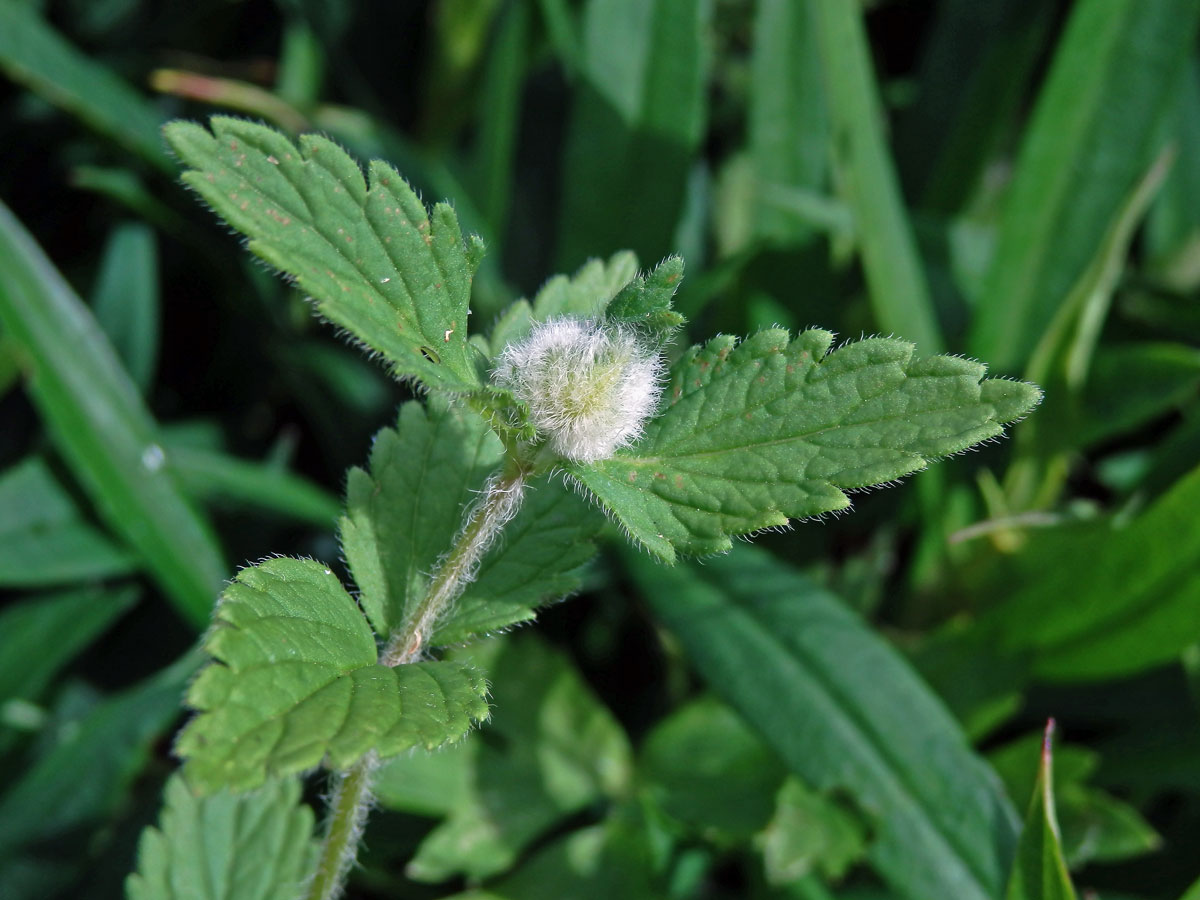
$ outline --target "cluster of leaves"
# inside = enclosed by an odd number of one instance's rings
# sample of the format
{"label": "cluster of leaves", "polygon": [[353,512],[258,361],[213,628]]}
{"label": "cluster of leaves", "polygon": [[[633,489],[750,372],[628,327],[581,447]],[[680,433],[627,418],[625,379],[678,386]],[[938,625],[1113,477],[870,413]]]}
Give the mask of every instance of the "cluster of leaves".
{"label": "cluster of leaves", "polygon": [[[1183,844],[1200,813],[1194,704],[1198,477],[1196,320],[1200,85],[1194,46],[1200,3],[947,3],[917,28],[901,7],[774,0],[714,5],[692,0],[400,4],[369,16],[343,4],[293,3],[243,51],[279,57],[271,88],[229,54],[242,9],[208,4],[211,30],[126,1],[73,5],[63,32],[21,0],[0,1],[0,67],[13,80],[0,111],[13,140],[0,148],[0,216],[0,415],[0,566],[0,756],[0,895],[116,895],[142,846],[129,896],[291,897],[311,869],[313,820],[294,773],[381,753],[380,820],[350,894],[493,897],[1071,897],[1072,878],[1108,897],[1177,900],[1197,874]],[[438,658],[396,668],[378,664],[378,644],[405,626],[473,498],[512,447],[534,438],[516,401],[488,383],[493,359],[541,318],[601,314],[667,337],[684,323],[696,334],[731,333],[690,349],[677,337],[663,406],[639,443],[608,460],[537,473],[525,504],[430,642]],[[1035,400],[1020,377],[1046,385],[1048,404],[1010,442],[921,475],[909,489],[859,501],[860,511],[694,565],[685,558],[729,550],[731,538],[849,508],[851,496],[996,436]],[[208,116],[182,96],[272,121],[296,137],[236,118],[170,126],[167,137],[189,184],[287,283],[245,262],[181,190],[160,129],[172,115]],[[874,76],[865,20],[883,60],[917,59],[889,146],[879,123],[889,77]],[[155,71],[156,103],[128,81],[168,46],[228,61],[221,72]],[[189,763],[158,797],[187,684],[195,716],[174,745]],[[395,80],[394,60],[418,58],[416,22],[427,23],[423,79]],[[478,639],[531,619],[546,601],[583,591],[570,607],[539,612],[546,629]],[[1042,723],[1053,713],[1064,732],[1053,789]],[[308,321],[304,298],[382,367]],[[223,593],[206,655],[186,649]],[[814,321],[848,333],[894,333],[838,347]],[[588,568],[607,517],[619,549]],[[234,562],[282,552],[224,584]],[[401,125],[363,110],[420,108]],[[567,103],[565,133],[542,127]],[[544,189],[551,159],[562,190]],[[346,486],[341,504],[317,484]]]}

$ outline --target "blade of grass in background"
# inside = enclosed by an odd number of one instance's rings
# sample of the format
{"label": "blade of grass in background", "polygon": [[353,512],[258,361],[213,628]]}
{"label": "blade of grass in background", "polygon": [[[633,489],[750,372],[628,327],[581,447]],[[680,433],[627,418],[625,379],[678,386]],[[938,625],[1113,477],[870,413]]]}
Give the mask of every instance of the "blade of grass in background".
{"label": "blade of grass in background", "polygon": [[180,714],[180,698],[189,678],[193,676],[202,658],[198,651],[191,651],[163,670],[125,690],[104,699],[68,726],[57,729],[56,738],[0,799],[0,858],[29,843],[45,840],[77,828],[93,825],[115,812],[124,801],[131,781],[142,771],[155,743]]}
{"label": "blade of grass in background", "polygon": [[211,530],[177,486],[159,440],[156,425],[91,314],[7,207],[0,203],[0,324],[19,348],[27,377],[27,389],[57,444],[108,526],[134,548],[176,608],[194,625],[205,624],[227,570]]}
{"label": "blade of grass in background", "polygon": [[828,168],[828,115],[826,111],[813,22],[804,7],[791,0],[764,0],[758,4],[754,24],[748,116],[748,146],[759,200],[754,211],[755,231],[760,235],[795,240],[811,233],[812,227],[803,215],[772,199],[784,192],[804,197],[823,188]]}
{"label": "blade of grass in background", "polygon": [[659,567],[633,550],[623,556],[656,617],[677,636],[695,670],[750,722],[796,773],[815,789],[845,791],[872,821],[871,861],[893,888],[914,900],[948,896],[961,900],[995,900],[1008,870],[1017,823],[995,775],[971,750],[960,729],[934,695],[895,652],[838,599],[762,551],[739,547],[728,555],[708,560],[702,570]]}
{"label": "blade of grass in background", "polygon": [[33,4],[0,1],[0,67],[12,79],[164,172],[171,175],[175,167],[166,155],[159,130],[164,118],[157,109],[111,69],[91,59],[66,41],[37,13]]}
{"label": "blade of grass in background", "polygon": [[1051,740],[1054,724],[1052,719],[1046,727],[1036,786],[1019,843],[1005,900],[1075,900],[1076,896],[1065,863],[1055,811],[1052,772],[1052,755]]}
{"label": "blade of grass in background", "polygon": [[144,223],[124,223],[113,230],[105,247],[101,266],[92,295],[92,310],[134,382],[144,394],[152,382],[157,360],[159,340],[159,311],[158,258],[154,231]]}
{"label": "blade of grass in background", "polygon": [[136,568],[136,557],[85,521],[72,499],[40,458],[31,457],[0,473],[0,587],[37,587],[68,584],[77,581],[125,574]]}
{"label": "blade of grass in background", "polygon": [[916,102],[899,119],[896,139],[898,163],[911,196],[921,196],[920,209],[951,213],[962,209],[971,198],[987,166],[1002,149],[1003,142],[1017,125],[1030,84],[1048,37],[1056,8],[1043,0],[1006,0],[997,3],[974,0],[949,0],[938,5],[938,14],[917,74]]}
{"label": "blade of grass in background", "polygon": [[1015,176],[1006,199],[996,247],[970,336],[969,350],[1003,373],[1019,373],[1101,243],[1109,224],[1159,149],[1162,119],[1174,110],[1181,73],[1195,39],[1200,0],[1164,0],[1150,4],[1134,0],[1075,4],[1018,156]]}
{"label": "blade of grass in background", "polygon": [[883,114],[858,3],[809,0],[807,7],[814,22],[831,125],[835,172],[840,190],[853,212],[873,316],[881,330],[914,341],[922,354],[941,353],[945,348],[922,265],[883,132]]}
{"label": "blade of grass in background", "polygon": [[338,500],[315,484],[278,466],[242,459],[224,453],[167,443],[167,454],[182,486],[199,499],[258,509],[309,523],[330,532],[342,507]]}
{"label": "blade of grass in background", "polygon": [[5,709],[13,701],[35,702],[60,669],[104,632],[119,616],[130,608],[137,596],[137,588],[127,587],[111,589],[89,587],[32,597],[7,606],[0,615],[0,632],[5,636],[5,653],[0,656],[0,709]]}
{"label": "blade of grass in background", "polygon": [[1178,149],[1178,160],[1151,209],[1146,228],[1146,249],[1152,274],[1170,288],[1184,293],[1194,291],[1200,284],[1200,63],[1194,55],[1182,73],[1182,86],[1178,92],[1177,109],[1173,111],[1174,120],[1165,132],[1169,140],[1172,136]]}
{"label": "blade of grass in background", "polygon": [[508,4],[497,17],[484,73],[478,108],[478,131],[474,148],[473,179],[480,208],[490,227],[502,244],[492,250],[499,255],[502,248],[513,181],[512,175],[531,16],[530,4],[525,3]]}
{"label": "blade of grass in background", "polygon": [[644,263],[659,260],[669,252],[684,206],[684,195],[691,165],[707,121],[705,94],[709,64],[705,40],[712,4],[698,0],[590,0],[585,9],[583,63],[563,156],[562,205],[559,223],[558,270],[571,272],[589,257],[603,257],[621,249],[633,249]]}

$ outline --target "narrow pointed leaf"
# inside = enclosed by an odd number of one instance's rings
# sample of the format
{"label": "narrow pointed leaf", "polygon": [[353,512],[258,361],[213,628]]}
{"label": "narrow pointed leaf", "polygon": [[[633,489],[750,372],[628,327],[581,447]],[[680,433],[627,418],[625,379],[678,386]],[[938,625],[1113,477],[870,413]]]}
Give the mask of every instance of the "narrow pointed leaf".
{"label": "narrow pointed leaf", "polygon": [[117,74],[112,67],[101,63],[64,39],[38,12],[35,5],[17,2],[2,2],[0,6],[0,67],[7,76],[161,170],[170,170],[170,160],[164,152],[159,133],[162,117],[154,105]]}
{"label": "narrow pointed leaf", "polygon": [[345,770],[372,750],[385,758],[418,746],[429,749],[461,738],[474,723],[488,715],[484,676],[465,665],[447,662],[423,662],[389,668],[378,664],[376,643],[367,621],[330,569],[315,561],[280,558],[243,570],[225,592],[205,647],[215,661],[200,674],[188,693],[188,703],[201,713],[186,727],[177,745],[190,784],[205,791],[253,788],[271,777],[303,771],[327,760],[331,767]]}
{"label": "narrow pointed leaf", "polygon": [[884,119],[860,5],[809,0],[805,5],[811,17],[816,36],[831,125],[831,139],[844,197],[853,214],[874,318],[882,330],[905,335],[930,351],[943,350],[944,343],[916,242],[881,125]]}
{"label": "narrow pointed leaf", "polygon": [[1168,0],[1150,5],[1134,0],[1074,5],[1020,148],[999,229],[997,244],[972,326],[970,349],[1003,371],[1019,372],[1092,259],[1122,204],[1163,144],[1161,127],[1172,112],[1188,55],[1192,52],[1200,11],[1198,0]]}
{"label": "narrow pointed leaf", "polygon": [[[431,573],[461,527],[465,514],[490,476],[501,464],[503,451],[499,441],[478,414],[432,397],[427,409],[415,401],[402,406],[397,428],[380,431],[372,450],[369,470],[353,469],[348,479],[347,510],[340,524],[343,550],[360,591],[360,603],[381,635],[399,627],[424,596]],[[532,619],[537,606],[578,589],[580,569],[595,553],[591,540],[602,524],[599,517],[559,482],[542,479],[531,484],[525,505],[505,530],[504,536],[484,557],[474,582],[437,626],[432,640],[436,644],[457,643],[469,637]]]}
{"label": "narrow pointed leaf", "polygon": [[315,300],[319,313],[385,358],[396,377],[416,377],[429,387],[466,392],[481,386],[472,349],[467,340],[468,305],[474,273],[483,255],[482,243],[475,237],[464,240],[454,210],[443,202],[430,212],[396,170],[379,160],[370,164],[368,183],[357,162],[327,138],[304,134],[298,147],[272,128],[218,115],[211,120],[211,132],[192,122],[173,122],[164,131],[168,142],[189,169],[183,179],[232,227],[248,237],[250,250],[291,278]]}
{"label": "narrow pointed leaf", "polygon": [[1053,720],[1047,726],[1035,789],[1018,846],[1013,868],[1006,895],[1006,900],[1075,900],[1076,896],[1066,866],[1054,806],[1051,739],[1053,724]]}
{"label": "narrow pointed leaf", "polygon": [[1002,434],[1004,425],[1028,413],[1041,397],[1034,385],[984,377],[984,365],[958,357],[913,358],[913,344],[893,339],[868,339],[827,354],[833,335],[813,329],[791,339],[784,330],[770,329],[738,343],[726,335],[690,350],[673,368],[663,413],[651,422],[637,446],[593,465],[570,463],[567,470],[595,494],[633,538],[667,561],[679,553],[713,553],[730,548],[730,537],[850,507],[845,491],[884,484],[926,467],[932,461]]}
{"label": "narrow pointed leaf", "polygon": [[135,550],[175,605],[195,625],[207,621],[226,568],[211,529],[176,483],[170,460],[163,452],[157,426],[92,315],[13,214],[0,203],[0,324],[19,352],[30,395],[56,443],[107,525]]}
{"label": "narrow pointed leaf", "polygon": [[869,860],[897,895],[918,900],[947,896],[962,900],[993,900],[1001,892],[1015,841],[1016,819],[993,772],[976,756],[948,711],[899,654],[877,635],[842,601],[800,574],[753,547],[742,547],[695,570],[682,566],[668,569],[631,550],[625,560],[653,613],[677,638],[696,671],[739,713],[813,790],[842,792],[867,819],[870,835]]}
{"label": "narrow pointed leaf", "polygon": [[104,255],[92,294],[92,306],[95,314],[138,388],[145,393],[152,382],[159,349],[160,327],[159,264],[154,231],[143,222],[121,224],[113,230],[105,246]]}
{"label": "narrow pointed leaf", "polygon": [[226,791],[207,797],[195,796],[178,774],[168,781],[164,792],[165,804],[159,826],[144,829],[138,847],[138,870],[126,879],[127,900],[295,900],[315,861],[318,848],[312,838],[314,819],[312,809],[300,802],[300,782],[295,779],[272,781],[255,791],[236,795]]}

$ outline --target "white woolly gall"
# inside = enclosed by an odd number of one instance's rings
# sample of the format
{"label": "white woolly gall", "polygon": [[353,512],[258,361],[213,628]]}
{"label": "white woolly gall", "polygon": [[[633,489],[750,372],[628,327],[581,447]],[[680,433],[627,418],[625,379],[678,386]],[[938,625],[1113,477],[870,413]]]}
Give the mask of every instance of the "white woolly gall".
{"label": "white woolly gall", "polygon": [[660,354],[644,345],[632,330],[590,319],[558,318],[536,324],[527,338],[509,345],[502,353],[493,376],[496,383],[509,389],[531,409],[533,425],[559,455],[573,461],[591,462],[610,457],[619,448],[633,442],[641,434],[645,421],[655,410],[662,385],[663,362]]}

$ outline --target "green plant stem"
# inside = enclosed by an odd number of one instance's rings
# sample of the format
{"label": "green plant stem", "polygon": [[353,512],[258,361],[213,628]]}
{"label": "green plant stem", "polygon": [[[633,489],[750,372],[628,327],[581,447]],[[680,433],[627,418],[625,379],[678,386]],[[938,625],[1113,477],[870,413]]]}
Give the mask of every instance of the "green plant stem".
{"label": "green plant stem", "polygon": [[490,479],[479,502],[471,512],[451,551],[442,561],[423,600],[410,615],[407,623],[392,636],[380,659],[381,664],[392,666],[411,662],[420,656],[436,622],[461,594],[471,581],[482,557],[507,522],[515,515],[523,498],[524,486],[529,474],[528,467],[514,459],[497,475]]}
{"label": "green plant stem", "polygon": [[[473,578],[481,559],[505,525],[520,508],[530,467],[511,457],[507,466],[489,480],[478,503],[473,507],[453,547],[440,564],[423,599],[402,628],[393,634],[379,660],[388,667],[411,663],[421,656],[437,620],[459,597]],[[340,774],[330,802],[330,819],[315,872],[306,894],[306,900],[332,900],[341,895],[346,877],[355,860],[359,841],[373,801],[372,786],[379,759],[372,751],[347,772]]]}
{"label": "green plant stem", "polygon": [[379,759],[372,751],[347,772],[339,774],[330,802],[330,819],[318,864],[305,896],[309,900],[331,900],[341,895],[348,872],[355,860],[358,844],[372,804],[372,786]]}

